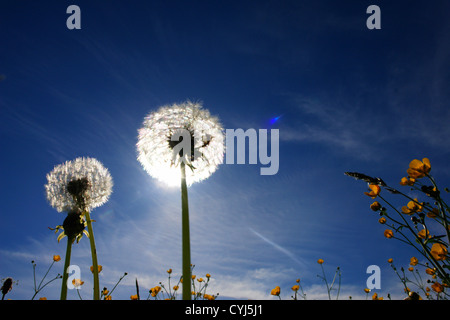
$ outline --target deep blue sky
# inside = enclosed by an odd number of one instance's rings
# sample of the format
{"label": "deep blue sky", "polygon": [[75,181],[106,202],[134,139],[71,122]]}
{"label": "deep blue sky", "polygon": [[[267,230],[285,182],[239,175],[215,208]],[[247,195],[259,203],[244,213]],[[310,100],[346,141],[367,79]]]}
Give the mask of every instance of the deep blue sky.
{"label": "deep blue sky", "polygon": [[[380,177],[396,187],[412,159],[430,157],[433,173],[443,185],[449,185],[450,127],[450,26],[448,1],[132,1],[2,1],[0,8],[0,108],[1,183],[0,278],[11,276],[20,282],[8,296],[13,299],[29,299],[33,295],[31,259],[38,263],[38,276],[42,276],[55,253],[64,256],[65,240],[59,244],[49,228],[61,224],[65,217],[47,204],[44,192],[45,176],[55,165],[80,156],[96,157],[109,169],[116,185],[109,202],[92,213],[100,263],[104,266],[100,285],[110,288],[125,271],[129,273],[112,298],[127,299],[133,292],[136,277],[145,291],[164,280],[167,268],[181,274],[180,191],[164,188],[146,174],[136,159],[137,131],[146,115],[160,106],[189,99],[203,101],[205,107],[220,118],[225,128],[278,128],[280,132],[280,170],[275,176],[259,176],[259,165],[223,165],[209,179],[190,188],[192,259],[199,276],[211,272],[213,292],[225,297],[266,299],[274,286],[281,285],[283,298],[288,298],[295,279],[300,278],[309,297],[325,298],[326,290],[316,275],[321,271],[315,260],[322,257],[330,277],[337,265],[343,270],[341,297],[363,297],[368,265],[377,264],[382,268],[382,294],[401,295],[401,287],[386,261],[391,257],[406,267],[414,251],[398,242],[384,238],[383,229],[370,209],[365,184],[344,176],[343,171],[358,171]],[[72,262],[85,269],[83,298],[91,298],[89,242],[84,238],[73,250]],[[366,29],[366,8],[373,3],[381,7],[381,30]],[[66,8],[73,3],[81,8],[81,30],[66,29]],[[54,300],[59,297],[60,283],[53,283],[40,294]],[[270,118],[284,115],[271,126]],[[62,261],[53,272],[62,272]],[[68,298],[78,298],[73,291]]]}

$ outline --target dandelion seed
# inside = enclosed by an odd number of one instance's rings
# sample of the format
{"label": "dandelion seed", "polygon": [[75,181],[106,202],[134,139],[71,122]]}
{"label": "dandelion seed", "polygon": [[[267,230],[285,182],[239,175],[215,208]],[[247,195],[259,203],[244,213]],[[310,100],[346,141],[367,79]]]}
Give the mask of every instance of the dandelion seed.
{"label": "dandelion seed", "polygon": [[[150,176],[170,186],[181,185],[182,211],[182,270],[184,279],[189,279],[191,274],[190,261],[189,210],[187,186],[207,178],[214,172],[223,161],[224,149],[224,141],[223,130],[217,118],[211,116],[208,110],[203,109],[199,103],[186,102],[181,104],[174,104],[170,106],[165,106],[145,117],[142,128],[138,130],[139,135],[137,144],[138,160]],[[191,300],[189,284],[183,286],[183,300]]]}
{"label": "dandelion seed", "polygon": [[[210,115],[209,111],[205,109],[198,103],[187,102],[162,107],[157,111],[150,114],[144,119],[143,126],[139,131],[139,136],[137,145],[138,159],[149,175],[171,186],[179,185],[181,177],[180,169],[176,167],[184,160],[191,168],[186,173],[187,186],[207,178],[223,163],[223,156],[225,151],[223,129],[217,118]],[[181,139],[172,139],[183,130],[189,133],[191,141],[191,152],[181,153],[174,153],[174,149]]]}
{"label": "dandelion seed", "polygon": [[51,206],[55,208],[58,212],[67,212],[76,206],[80,204],[80,198],[83,198],[82,203],[84,207],[79,209],[90,211],[95,208],[100,206],[107,202],[112,191],[113,182],[109,171],[97,160],[93,158],[83,158],[81,157],[56,166],[47,176],[48,183],[45,186],[47,198]]}

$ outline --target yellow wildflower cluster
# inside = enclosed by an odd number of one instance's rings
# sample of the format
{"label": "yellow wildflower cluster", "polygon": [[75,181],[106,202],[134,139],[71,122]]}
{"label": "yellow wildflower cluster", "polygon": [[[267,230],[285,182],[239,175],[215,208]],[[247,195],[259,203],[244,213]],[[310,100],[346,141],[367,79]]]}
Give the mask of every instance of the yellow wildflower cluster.
{"label": "yellow wildflower cluster", "polygon": [[[388,239],[397,239],[415,248],[425,260],[420,263],[420,258],[416,257],[411,258],[410,265],[407,269],[419,279],[417,267],[424,266],[426,275],[432,275],[433,285],[428,290],[423,286],[418,286],[423,288],[424,294],[433,291],[439,294],[446,295],[445,290],[450,284],[450,276],[447,269],[450,269],[450,265],[448,261],[448,251],[450,235],[450,208],[444,201],[436,182],[431,174],[431,162],[427,157],[421,160],[415,159],[410,162],[406,171],[407,175],[400,179],[400,186],[409,186],[412,192],[404,193],[395,188],[388,186],[381,178],[373,178],[360,173],[349,172],[345,174],[360,180],[367,181],[369,190],[363,193],[375,200],[370,205],[370,209],[380,215],[378,222],[387,226],[382,234]],[[394,205],[387,200],[381,189],[385,189],[391,194],[403,196],[408,200],[404,206]],[[409,290],[404,290],[409,294],[408,299],[415,300],[419,298],[418,294]],[[421,201],[417,194],[422,194],[431,200]],[[406,276],[399,276],[403,283],[410,281]],[[386,208],[390,208],[393,213],[388,212]],[[450,192],[446,187],[445,191]]]}
{"label": "yellow wildflower cluster", "polygon": [[[149,290],[149,295],[147,300],[151,298],[158,300],[176,300],[178,292],[179,292],[180,284],[183,284],[183,279],[181,275],[178,279],[178,282],[174,285],[171,284],[173,271],[172,269],[167,269],[168,279],[168,284],[167,286],[161,282],[156,286]],[[211,277],[210,273],[206,273],[205,277],[198,277],[194,274],[191,275],[191,284],[192,288],[191,292],[192,296],[192,299],[197,300],[203,299],[204,300],[215,300],[219,294],[218,293],[215,295],[206,293],[207,288],[209,284]],[[139,299],[138,295],[133,295],[129,297],[132,300],[137,300]],[[195,265],[191,265],[191,271],[193,271]]]}

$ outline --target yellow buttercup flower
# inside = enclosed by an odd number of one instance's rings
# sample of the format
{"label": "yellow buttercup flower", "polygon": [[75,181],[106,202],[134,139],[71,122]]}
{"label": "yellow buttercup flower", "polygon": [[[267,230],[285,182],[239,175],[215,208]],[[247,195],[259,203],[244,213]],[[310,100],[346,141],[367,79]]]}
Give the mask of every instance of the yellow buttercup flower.
{"label": "yellow buttercup flower", "polygon": [[300,289],[299,285],[294,285],[291,289],[294,291],[298,291]]}
{"label": "yellow buttercup flower", "polygon": [[422,229],[422,230],[418,232],[418,237],[422,239],[430,238],[429,237],[429,231],[425,229]]}
{"label": "yellow buttercup flower", "polygon": [[161,287],[159,286],[155,286],[155,287],[150,289],[151,295],[152,297],[156,297],[159,292],[161,291]]}
{"label": "yellow buttercup flower", "polygon": [[166,271],[168,272],[166,273],[171,274],[172,273],[172,269],[170,269]]}
{"label": "yellow buttercup flower", "polygon": [[369,186],[370,192],[364,192],[364,194],[372,198],[372,199],[376,198],[379,194],[381,190],[381,189],[378,185],[374,184],[370,184]]}
{"label": "yellow buttercup flower", "polygon": [[317,263],[319,264],[323,264],[324,262],[324,260],[322,259],[318,259]]}
{"label": "yellow buttercup flower", "polygon": [[208,273],[207,272],[206,276],[208,279],[212,276]]}
{"label": "yellow buttercup flower", "polygon": [[111,295],[107,295],[106,297],[105,295],[105,300],[112,300],[112,299]]}
{"label": "yellow buttercup flower", "polygon": [[130,298],[132,300],[138,300],[138,295],[137,294],[135,295],[131,295]]}
{"label": "yellow buttercup flower", "polygon": [[409,167],[407,170],[408,176],[414,179],[424,178],[423,177],[425,176],[430,172],[431,168],[430,160],[427,158],[423,158],[422,161],[415,159],[410,162]]}
{"label": "yellow buttercup flower", "polygon": [[393,263],[393,259],[391,257],[389,260],[388,258],[388,263],[391,263],[389,264]]}
{"label": "yellow buttercup flower", "polygon": [[370,209],[374,211],[376,211],[380,210],[382,206],[381,205],[378,201],[373,202],[370,206]]}
{"label": "yellow buttercup flower", "polygon": [[410,260],[410,265],[415,266],[418,264],[418,259],[414,257],[413,256]]}
{"label": "yellow buttercup flower", "polygon": [[84,283],[85,282],[80,279],[74,279],[73,278],[72,283],[75,287],[79,287],[83,285]]}
{"label": "yellow buttercup flower", "polygon": [[178,284],[177,286],[176,284],[173,288],[174,291],[177,291],[179,288]]}
{"label": "yellow buttercup flower", "polygon": [[384,232],[384,236],[389,239],[392,238],[393,238],[394,235],[392,230],[388,229],[387,228]]}
{"label": "yellow buttercup flower", "polygon": [[435,259],[438,261],[445,260],[448,252],[446,246],[440,243],[434,243],[430,251],[430,252],[434,259]]}
{"label": "yellow buttercup flower", "polygon": [[408,202],[407,206],[403,206],[402,208],[402,212],[406,214],[411,215],[415,213],[416,212],[421,212],[423,208],[423,203],[419,203],[417,199],[415,197],[414,201],[412,201]]}
{"label": "yellow buttercup flower", "polygon": [[370,291],[370,289],[366,288],[364,290],[365,293],[369,293]]}
{"label": "yellow buttercup flower", "polygon": [[436,282],[432,284],[431,287],[436,293],[440,293],[444,291],[444,287],[440,283]]}
{"label": "yellow buttercup flower", "polygon": [[204,294],[204,299],[211,300],[215,300],[215,297],[211,295],[207,294]]}
{"label": "yellow buttercup flower", "polygon": [[58,255],[53,255],[53,261],[57,262],[61,260],[61,257]]}
{"label": "yellow buttercup flower", "polygon": [[405,185],[412,186],[413,186],[415,182],[415,179],[414,178],[410,178],[408,179],[407,177],[403,177],[400,182],[400,185],[407,186]]}
{"label": "yellow buttercup flower", "polygon": [[382,217],[377,221],[381,224],[385,224],[386,222],[386,218]]}
{"label": "yellow buttercup flower", "polygon": [[[98,265],[98,272],[99,274],[102,270],[102,265]],[[93,274],[94,269],[92,265],[90,268],[90,269]]]}
{"label": "yellow buttercup flower", "polygon": [[434,275],[435,273],[435,269],[428,268],[424,271],[429,275]]}
{"label": "yellow buttercup flower", "polygon": [[280,294],[280,288],[281,287],[277,286],[275,288],[271,290],[271,295],[279,296]]}

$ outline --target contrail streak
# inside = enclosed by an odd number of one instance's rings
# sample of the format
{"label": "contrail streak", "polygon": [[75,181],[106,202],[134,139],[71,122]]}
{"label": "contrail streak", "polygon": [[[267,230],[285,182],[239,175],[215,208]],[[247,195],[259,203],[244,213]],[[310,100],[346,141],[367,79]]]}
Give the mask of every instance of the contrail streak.
{"label": "contrail streak", "polygon": [[304,265],[304,263],[302,262],[294,256],[291,252],[286,249],[275,243],[269,239],[265,237],[251,228],[249,228],[252,233],[253,233],[265,242],[269,244],[278,250],[286,255],[294,261],[300,265]]}

